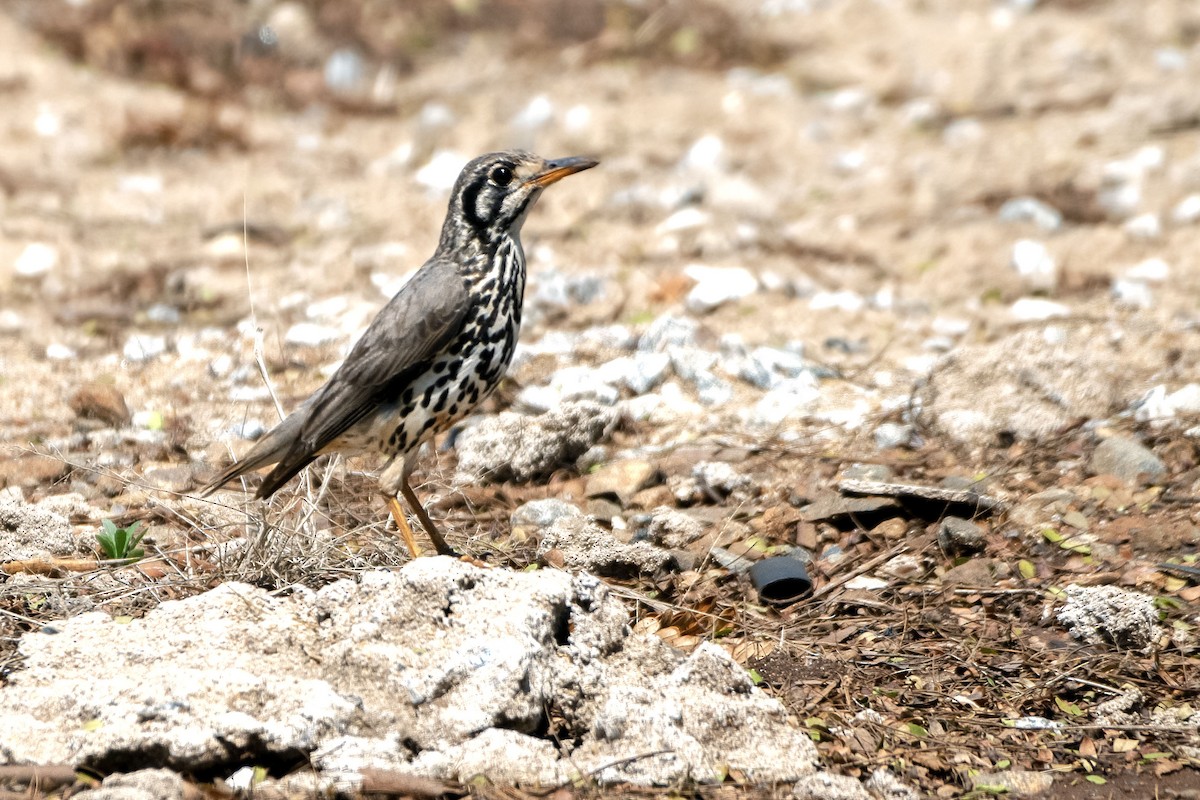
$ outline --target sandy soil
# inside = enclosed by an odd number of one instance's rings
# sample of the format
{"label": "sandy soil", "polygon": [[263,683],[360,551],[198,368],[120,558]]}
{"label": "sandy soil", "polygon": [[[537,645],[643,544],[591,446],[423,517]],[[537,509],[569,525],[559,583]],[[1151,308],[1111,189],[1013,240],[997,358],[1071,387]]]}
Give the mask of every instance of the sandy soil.
{"label": "sandy soil", "polygon": [[[720,51],[717,21],[641,23],[642,48],[615,46],[611,29],[573,41],[521,26],[459,30],[409,57],[385,103],[367,104],[233,84],[209,93],[108,68],[93,48],[81,63],[21,24],[30,7],[15,2],[0,22],[0,374],[0,485],[20,486],[30,501],[71,490],[114,519],[149,519],[155,543],[167,549],[217,535],[221,515],[186,497],[243,441],[229,432],[243,421],[274,419],[253,362],[255,325],[278,399],[289,409],[309,393],[384,299],[376,281],[405,274],[433,251],[447,191],[422,185],[420,170],[441,150],[467,156],[516,144],[549,155],[597,154],[603,165],[548,192],[525,228],[532,298],[547,275],[598,276],[608,282],[608,300],[532,316],[522,341],[617,322],[637,328],[682,306],[688,264],[749,267],[770,286],[702,317],[702,343],[736,332],[750,345],[804,342],[806,356],[845,377],[822,387],[832,408],[868,398],[855,428],[836,425],[836,415],[790,421],[766,435],[723,425],[762,393],[738,382],[730,406],[663,426],[624,425],[613,450],[696,440],[675,466],[684,471],[704,454],[736,457],[762,490],[746,506],[714,505],[711,518],[771,544],[838,545],[862,560],[820,565],[818,588],[896,546],[885,531],[801,527],[773,515],[829,488],[847,462],[887,463],[912,480],[983,474],[1014,503],[1051,488],[1092,491],[1084,461],[1096,441],[1085,425],[1039,441],[953,441],[930,429],[917,449],[876,451],[871,425],[902,415],[897,405],[946,345],[986,344],[1042,322],[1014,317],[1012,302],[1035,294],[1066,306],[1066,327],[1088,324],[1150,338],[1120,354],[1132,398],[1140,387],[1196,381],[1200,230],[1178,206],[1200,188],[1200,6],[1183,0],[1047,0],[1026,11],[1019,2],[817,0],[727,6],[746,53]],[[818,738],[829,764],[857,776],[886,765],[933,797],[971,792],[972,774],[1016,767],[1060,774],[1056,796],[1106,796],[1090,774],[1141,797],[1160,787],[1195,790],[1195,737],[1093,728],[1013,736],[1001,720],[1032,714],[1073,720],[1058,702],[1089,704],[1088,685],[1054,680],[1056,649],[1098,681],[1079,645],[1042,618],[1058,586],[1097,575],[1166,598],[1167,624],[1192,630],[1197,602],[1188,580],[1128,570],[1196,552],[1196,447],[1183,422],[1153,429],[1114,417],[1117,428],[1142,435],[1169,466],[1157,492],[1131,488],[1136,531],[1087,561],[1001,517],[985,523],[993,583],[974,595],[941,580],[958,563],[925,541],[923,577],[882,595],[833,593],[808,606],[730,612],[738,636],[750,643],[785,637],[795,644],[741,653]],[[477,517],[455,502],[452,451],[426,461],[422,479],[468,552],[503,548],[506,511],[524,497],[572,490],[570,469],[549,485],[468,496]],[[1196,700],[1197,649],[1179,645],[1158,664],[1131,654],[1114,655],[1106,685],[1135,684],[1150,696],[1147,707],[1183,708]],[[687,612],[746,600],[746,587],[709,576],[701,600],[679,588],[675,616],[659,614],[672,635],[717,636]],[[79,414],[78,390],[90,383],[117,390],[134,418],[117,436]],[[1114,300],[1113,282],[1150,257],[1170,265],[1143,308]],[[1051,286],[1032,286],[1009,265],[1015,241],[1040,240],[1058,264]],[[1037,197],[1063,214],[1057,230],[1000,219],[1000,206],[1018,197]],[[844,736],[848,719],[868,706],[887,718],[870,745]],[[535,362],[518,370],[491,411],[563,364]],[[319,347],[284,341],[324,301],[311,320],[339,331]],[[672,231],[665,224],[698,185],[704,224]],[[346,530],[375,514],[365,496],[332,514]],[[1128,231],[1129,218],[1154,212],[1162,230],[1150,239]],[[813,295],[843,291],[852,308],[818,308]],[[938,517],[905,516],[909,536],[925,536]],[[1031,634],[1045,658],[1022,673],[1020,663]],[[525,124],[519,116],[544,95],[548,118]],[[40,256],[33,244],[49,245],[53,263],[22,275]],[[320,84],[320,68],[305,70],[288,86]],[[1036,583],[1020,584],[1018,563],[1036,563]],[[160,336],[166,351],[139,361]],[[1102,503],[1084,512],[1113,523]],[[920,632],[893,641],[894,626]],[[74,519],[84,532],[100,519]]]}

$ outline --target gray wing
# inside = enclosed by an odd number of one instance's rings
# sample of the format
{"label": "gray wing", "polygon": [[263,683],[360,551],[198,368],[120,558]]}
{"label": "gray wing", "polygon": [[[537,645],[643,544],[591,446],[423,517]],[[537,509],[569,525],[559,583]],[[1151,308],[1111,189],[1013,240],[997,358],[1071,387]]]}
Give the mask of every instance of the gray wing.
{"label": "gray wing", "polygon": [[[256,497],[268,497],[316,458],[323,449],[384,402],[392,402],[461,331],[468,308],[468,293],[453,263],[438,260],[427,262],[378,314],[333,377],[298,410],[260,441],[245,460],[217,478],[221,482],[254,467],[241,465],[276,463],[256,492]],[[261,449],[263,457],[253,458]]]}
{"label": "gray wing", "polygon": [[462,329],[468,306],[468,294],[456,267],[448,261],[428,261],[379,313],[334,375],[307,403],[306,414],[298,436],[308,450],[316,454],[376,408],[381,401],[391,402]]}

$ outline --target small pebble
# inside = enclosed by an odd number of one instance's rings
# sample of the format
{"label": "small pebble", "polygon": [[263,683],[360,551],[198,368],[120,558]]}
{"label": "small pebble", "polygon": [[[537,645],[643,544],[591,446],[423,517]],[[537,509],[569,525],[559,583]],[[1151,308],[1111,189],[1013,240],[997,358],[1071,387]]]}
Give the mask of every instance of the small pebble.
{"label": "small pebble", "polygon": [[1124,276],[1129,279],[1153,282],[1163,282],[1169,279],[1170,273],[1170,267],[1165,261],[1159,258],[1152,258],[1143,261],[1125,270]]}
{"label": "small pebble", "polygon": [[1046,231],[1055,231],[1062,227],[1062,214],[1049,205],[1033,197],[1020,197],[1008,200],[1001,207],[998,213],[998,218],[1004,222],[1031,222]]}
{"label": "small pebble", "polygon": [[1190,224],[1196,222],[1200,217],[1200,194],[1191,194],[1186,197],[1177,204],[1172,211],[1172,220],[1178,224]]}
{"label": "small pebble", "polygon": [[696,283],[687,296],[685,302],[686,308],[694,313],[706,313],[726,303],[739,300],[752,294],[758,289],[758,281],[749,270],[739,267],[722,268],[693,264],[685,268],[684,273]]}
{"label": "small pebble", "polygon": [[1162,224],[1158,215],[1150,211],[1130,218],[1124,223],[1123,228],[1126,234],[1131,238],[1143,240],[1152,240],[1160,238],[1162,234]]}
{"label": "small pebble", "polygon": [[124,359],[133,362],[143,362],[148,361],[164,353],[167,348],[166,337],[148,334],[131,334],[126,341],[122,350]]}
{"label": "small pebble", "polygon": [[1020,276],[1027,287],[1036,291],[1048,291],[1054,289],[1058,281],[1058,271],[1056,261],[1043,244],[1034,240],[1024,239],[1014,243],[1010,263]]}
{"label": "small pebble", "polygon": [[1094,474],[1111,475],[1130,484],[1148,482],[1153,482],[1166,474],[1166,466],[1156,454],[1138,442],[1122,436],[1112,436],[1102,441],[1094,450],[1089,463],[1090,469]]}
{"label": "small pebble", "polygon": [[26,245],[14,263],[14,270],[17,275],[24,278],[40,278],[58,266],[60,259],[58,248],[45,243],[35,242]]}
{"label": "small pebble", "polygon": [[685,155],[680,166],[687,170],[699,172],[725,172],[728,167],[725,144],[719,136],[708,134],[695,141]]}
{"label": "small pebble", "polygon": [[975,523],[959,517],[946,517],[941,522],[938,533],[938,542],[943,552],[950,556],[974,554],[983,551],[986,545],[986,539],[983,529]]}
{"label": "small pebble", "polygon": [[839,291],[819,291],[813,294],[809,300],[810,308],[814,310],[825,310],[829,309],[850,312],[860,311],[865,305],[865,300],[862,295],[850,290],[843,290]]}
{"label": "small pebble", "polygon": [[656,226],[655,233],[660,235],[701,228],[708,226],[711,221],[711,214],[696,207],[690,206],[674,212]]}
{"label": "small pebble", "polygon": [[48,360],[57,361],[66,361],[75,359],[78,355],[76,350],[64,344],[58,343],[51,343],[46,347],[45,356]]}
{"label": "small pebble", "polygon": [[1139,280],[1117,279],[1112,284],[1111,293],[1116,304],[1123,307],[1144,309],[1151,308],[1154,303],[1153,294],[1149,286],[1144,282]]}
{"label": "small pebble", "polygon": [[1103,188],[1097,194],[1097,203],[1114,219],[1122,220],[1129,218],[1137,212],[1142,200],[1142,188],[1140,182],[1129,182]]}
{"label": "small pebble", "polygon": [[324,346],[336,341],[343,337],[343,333],[337,328],[310,322],[302,322],[292,325],[287,331],[284,338],[285,343],[294,346],[315,348]]}
{"label": "small pebble", "polygon": [[1010,306],[1010,314],[1019,321],[1036,321],[1069,316],[1071,312],[1069,307],[1060,303],[1042,298],[1023,297],[1017,300]]}
{"label": "small pebble", "polygon": [[913,426],[908,424],[885,422],[877,426],[874,432],[876,447],[881,450],[911,446],[914,434]]}

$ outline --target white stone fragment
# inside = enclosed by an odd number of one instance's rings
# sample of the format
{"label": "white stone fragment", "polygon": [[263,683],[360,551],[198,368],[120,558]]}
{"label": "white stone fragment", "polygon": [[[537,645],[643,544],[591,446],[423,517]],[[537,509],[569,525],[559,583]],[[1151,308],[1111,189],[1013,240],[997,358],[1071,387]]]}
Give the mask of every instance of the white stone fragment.
{"label": "white stone fragment", "polygon": [[1014,302],[1010,307],[1010,313],[1012,317],[1020,321],[1036,321],[1069,316],[1071,312],[1069,307],[1061,303],[1042,298],[1028,297],[1023,297]]}
{"label": "white stone fragment", "polygon": [[124,359],[133,362],[143,362],[148,361],[164,353],[167,349],[167,343],[164,336],[144,333],[132,333],[127,339],[122,350]]}
{"label": "white stone fragment", "polygon": [[1147,212],[1129,218],[1123,225],[1124,232],[1131,238],[1142,240],[1151,240],[1158,239],[1162,234],[1162,224],[1158,214],[1151,212]]}
{"label": "white stone fragment", "polygon": [[1043,244],[1034,240],[1023,239],[1016,242],[1013,246],[1010,263],[1012,267],[1019,275],[1026,286],[1035,291],[1049,291],[1056,287],[1058,280],[1058,270],[1056,261]]}
{"label": "white stone fragment", "polygon": [[1006,201],[1001,207],[998,213],[998,218],[1005,222],[1031,222],[1046,231],[1055,231],[1062,227],[1062,216],[1060,212],[1046,203],[1033,197],[1018,197]]}
{"label": "white stone fragment", "polygon": [[57,361],[68,361],[77,358],[77,351],[73,348],[61,343],[52,343],[46,346],[45,356],[48,360]]}
{"label": "white stone fragment", "polygon": [[19,277],[28,278],[39,278],[47,274],[58,266],[60,259],[59,249],[49,244],[40,242],[32,242],[25,247],[14,262],[14,271]]}
{"label": "white stone fragment", "polygon": [[704,227],[711,221],[711,214],[695,206],[688,206],[673,213],[656,226],[655,232],[660,235]]}
{"label": "white stone fragment", "polygon": [[712,267],[696,264],[692,264],[685,268],[684,273],[697,283],[686,296],[685,304],[689,311],[696,313],[705,313],[729,302],[739,300],[752,294],[758,289],[758,280],[749,270],[741,267]]}
{"label": "white stone fragment", "polygon": [[343,332],[336,327],[310,322],[300,322],[291,326],[284,335],[285,343],[294,346],[315,348],[324,346],[336,341],[344,336]]}
{"label": "white stone fragment", "polygon": [[1181,200],[1172,210],[1172,218],[1175,223],[1180,224],[1190,224],[1200,220],[1200,193],[1189,195]]}

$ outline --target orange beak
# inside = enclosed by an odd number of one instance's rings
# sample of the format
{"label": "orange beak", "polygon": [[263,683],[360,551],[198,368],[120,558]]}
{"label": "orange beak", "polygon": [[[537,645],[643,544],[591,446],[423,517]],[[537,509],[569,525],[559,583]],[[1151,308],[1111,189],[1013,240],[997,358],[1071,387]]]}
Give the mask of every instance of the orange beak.
{"label": "orange beak", "polygon": [[544,170],[525,182],[528,184],[544,188],[568,176],[593,167],[600,163],[596,160],[582,157],[571,157],[551,160],[546,162]]}

